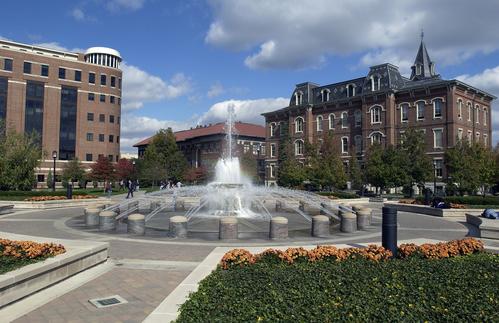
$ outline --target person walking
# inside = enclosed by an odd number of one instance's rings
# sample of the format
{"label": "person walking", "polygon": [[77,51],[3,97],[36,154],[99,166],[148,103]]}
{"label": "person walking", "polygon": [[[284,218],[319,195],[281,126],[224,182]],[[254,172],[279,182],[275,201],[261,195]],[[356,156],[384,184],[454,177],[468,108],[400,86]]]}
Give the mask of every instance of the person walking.
{"label": "person walking", "polygon": [[110,198],[111,198],[112,190],[111,182],[110,181],[106,181],[105,186],[105,190],[107,194],[107,197]]}
{"label": "person walking", "polygon": [[128,193],[126,199],[127,199],[131,196],[133,198],[134,185],[132,181],[131,180],[127,180],[127,185]]}
{"label": "person walking", "polygon": [[120,192],[126,189],[124,187],[125,184],[123,179],[121,179],[119,184],[120,186],[119,191],[120,189]]}

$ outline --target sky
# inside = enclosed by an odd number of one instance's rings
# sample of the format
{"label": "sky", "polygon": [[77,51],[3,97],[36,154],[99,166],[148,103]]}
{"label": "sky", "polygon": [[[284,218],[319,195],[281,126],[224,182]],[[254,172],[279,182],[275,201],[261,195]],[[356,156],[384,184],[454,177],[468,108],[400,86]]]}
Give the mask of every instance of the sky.
{"label": "sky", "polygon": [[[499,1],[433,0],[398,1],[394,0],[178,0],[64,0],[36,1],[19,0],[2,2],[2,18],[0,22],[0,38],[26,43],[79,52],[96,45],[117,49],[123,58],[123,74],[121,152],[136,152],[132,145],[162,128],[170,127],[177,130],[224,120],[227,106],[233,103],[238,120],[263,124],[264,120],[260,113],[286,107],[296,84],[309,81],[321,84],[329,84],[367,75],[369,66],[387,62],[399,66],[401,73],[407,77],[419,47],[421,30],[431,59],[436,63],[436,71],[446,79],[459,79],[499,97]],[[499,141],[499,103],[493,102],[493,142]]]}

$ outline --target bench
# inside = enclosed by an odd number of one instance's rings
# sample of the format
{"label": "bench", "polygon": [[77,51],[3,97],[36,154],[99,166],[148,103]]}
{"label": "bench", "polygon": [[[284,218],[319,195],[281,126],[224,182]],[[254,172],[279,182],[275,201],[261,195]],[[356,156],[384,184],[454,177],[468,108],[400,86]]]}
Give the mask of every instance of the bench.
{"label": "bench", "polygon": [[8,213],[12,212],[12,210],[14,207],[14,205],[0,205],[0,214]]}

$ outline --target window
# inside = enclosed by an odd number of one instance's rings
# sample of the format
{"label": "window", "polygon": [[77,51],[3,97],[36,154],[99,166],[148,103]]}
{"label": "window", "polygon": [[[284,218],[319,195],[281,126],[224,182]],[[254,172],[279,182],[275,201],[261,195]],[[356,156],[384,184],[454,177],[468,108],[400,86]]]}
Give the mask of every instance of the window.
{"label": "window", "polygon": [[109,121],[110,123],[114,123],[115,119],[114,115],[110,115],[109,117]]}
{"label": "window", "polygon": [[276,148],[275,144],[271,144],[270,147],[270,157],[275,157],[275,152],[276,154],[275,148]]}
{"label": "window", "polygon": [[295,93],[295,104],[297,105],[301,105],[303,102],[303,93],[300,91],[299,91]]}
{"label": "window", "polygon": [[94,101],[95,99],[95,94],[93,93],[88,93],[88,101]]}
{"label": "window", "polygon": [[441,129],[433,129],[434,135],[434,148],[442,148],[443,146],[443,130]]}
{"label": "window", "polygon": [[479,143],[480,139],[479,141],[480,137],[480,133],[478,132],[476,132],[475,137],[475,142],[478,143]]}
{"label": "window", "polygon": [[106,95],[102,94],[100,96],[100,102],[105,102],[105,96]]}
{"label": "window", "polygon": [[302,117],[297,117],[295,120],[295,133],[302,132],[303,132],[303,125],[304,121]]}
{"label": "window", "polygon": [[373,106],[375,107],[371,107],[371,124],[381,123],[381,107],[379,106]]}
{"label": "window", "polygon": [[93,133],[87,133],[86,136],[87,141],[93,141]]}
{"label": "window", "polygon": [[276,127],[275,123],[270,123],[269,127],[270,131],[270,137],[273,137],[275,134],[275,127]]}
{"label": "window", "polygon": [[348,126],[348,113],[346,112],[342,112],[341,117],[341,122],[342,128],[347,128]]}
{"label": "window", "polygon": [[122,85],[122,81],[120,77],[118,80],[118,88],[121,89]]}
{"label": "window", "polygon": [[467,139],[468,143],[472,144],[471,143],[472,139],[472,131],[470,130],[468,130],[467,135]]}
{"label": "window", "polygon": [[463,129],[459,128],[458,130],[457,137],[458,140],[462,140],[463,138]]}
{"label": "window", "polygon": [[24,62],[23,69],[23,73],[27,74],[31,74],[31,68],[32,64],[29,62]]}
{"label": "window", "polygon": [[302,140],[296,140],[295,143],[295,154],[296,156],[300,156],[303,155],[304,149],[304,144]]}
{"label": "window", "polygon": [[357,134],[354,138],[355,149],[358,154],[362,152],[362,136],[358,135]]}
{"label": "window", "polygon": [[462,119],[462,110],[463,102],[460,98],[457,103],[457,117],[460,119]]}
{"label": "window", "polygon": [[7,71],[12,71],[13,69],[13,60],[11,59],[5,58],[4,61],[4,70]]}
{"label": "window", "polygon": [[328,118],[329,124],[329,129],[334,129],[334,126],[335,118],[334,114],[330,114]]}
{"label": "window", "polygon": [[88,75],[88,79],[90,84],[95,84],[95,73],[90,72]]}
{"label": "window", "polygon": [[433,99],[433,104],[434,118],[441,118],[442,116],[442,111],[443,103],[442,99],[435,99],[434,101]]}
{"label": "window", "polygon": [[274,164],[270,164],[269,167],[269,176],[270,178],[274,178],[275,176],[275,166]]}
{"label": "window", "polygon": [[416,75],[420,75],[421,73],[421,65],[417,64],[419,65],[416,65]]}
{"label": "window", "polygon": [[49,75],[49,66],[47,65],[41,65],[41,76],[48,77]]}
{"label": "window", "polygon": [[408,117],[409,105],[406,103],[402,104],[401,104],[400,108],[401,112],[401,121],[404,122],[408,122]]}
{"label": "window", "polygon": [[360,110],[356,110],[354,113],[355,125],[355,127],[361,127],[362,125],[362,114]]}
{"label": "window", "polygon": [[93,155],[88,153],[86,155],[86,161],[93,161]]}
{"label": "window", "polygon": [[105,115],[103,114],[99,114],[99,122],[105,122]]}
{"label": "window", "polygon": [[59,79],[65,79],[66,77],[66,69],[64,68],[59,68]]}
{"label": "window", "polygon": [[120,124],[121,118],[122,117],[118,116],[117,121],[118,124]]}
{"label": "window", "polygon": [[371,144],[381,144],[382,138],[382,134],[380,132],[376,132],[371,135]]}
{"label": "window", "polygon": [[488,114],[487,109],[484,108],[483,117],[483,124],[486,125],[487,125]]}
{"label": "window", "polygon": [[119,143],[120,141],[120,136],[117,136],[116,142]]}
{"label": "window", "polygon": [[347,88],[347,97],[351,97],[355,96],[355,85],[351,84],[348,84],[346,90]]}
{"label": "window", "polygon": [[41,174],[38,174],[37,177],[37,182],[38,182],[40,183],[45,182],[45,175]]}
{"label": "window", "polygon": [[435,176],[439,178],[441,178],[443,175],[443,160],[441,159],[435,159],[434,162],[435,172]]}
{"label": "window", "polygon": [[111,76],[110,83],[111,81],[111,87],[115,87],[116,85],[116,78],[115,76]]}
{"label": "window", "polygon": [[101,74],[100,80],[100,84],[103,86],[105,86],[107,82],[107,76],[105,74]]}
{"label": "window", "polygon": [[121,98],[118,98],[118,105],[121,105]]}
{"label": "window", "polygon": [[87,121],[94,121],[94,113],[87,113]]}
{"label": "window", "polygon": [[36,132],[38,135],[37,139],[37,143],[40,144],[43,142],[43,122],[44,100],[44,83],[30,82],[29,80],[26,84],[25,114],[25,125],[24,132],[29,133]]}
{"label": "window", "polygon": [[348,137],[342,137],[341,140],[341,148],[342,154],[347,154],[348,152]]}
{"label": "window", "polygon": [[[7,105],[8,85],[8,79],[5,77],[0,77],[0,119],[1,119],[5,120],[7,115]],[[0,136],[4,134],[5,133],[0,133]]]}
{"label": "window", "polygon": [[325,89],[321,91],[322,102],[326,102],[330,100],[329,99],[330,91],[327,89]]}
{"label": "window", "polygon": [[417,115],[417,120],[422,120],[424,119],[425,111],[425,102],[423,101],[419,101],[416,103]]}
{"label": "window", "polygon": [[113,155],[108,155],[108,159],[111,163],[113,160]]}
{"label": "window", "polygon": [[375,75],[371,76],[371,85],[372,91],[379,91],[380,89],[380,77],[378,75]]}
{"label": "window", "polygon": [[486,134],[483,135],[484,144],[487,148],[488,146],[488,135]]}
{"label": "window", "polygon": [[81,71],[77,70],[75,70],[74,79],[76,81],[81,82]]}
{"label": "window", "polygon": [[99,134],[99,142],[104,142],[105,138],[104,140],[105,137],[104,134]]}
{"label": "window", "polygon": [[75,158],[76,144],[77,111],[78,93],[78,89],[74,87],[61,86],[60,122],[59,141],[59,160],[71,160]]}
{"label": "window", "polygon": [[322,131],[323,129],[323,117],[321,116],[317,116],[316,119],[317,124],[316,126],[316,130],[318,131]]}
{"label": "window", "polygon": [[112,143],[114,142],[114,135],[109,135],[109,142]]}
{"label": "window", "polygon": [[481,106],[477,105],[475,107],[476,116],[475,119],[477,124],[479,124],[479,111],[480,107]]}
{"label": "window", "polygon": [[113,104],[115,103],[115,97],[114,96],[110,96],[110,103]]}
{"label": "window", "polygon": [[469,101],[468,103],[468,121],[471,121],[472,113],[472,105]]}

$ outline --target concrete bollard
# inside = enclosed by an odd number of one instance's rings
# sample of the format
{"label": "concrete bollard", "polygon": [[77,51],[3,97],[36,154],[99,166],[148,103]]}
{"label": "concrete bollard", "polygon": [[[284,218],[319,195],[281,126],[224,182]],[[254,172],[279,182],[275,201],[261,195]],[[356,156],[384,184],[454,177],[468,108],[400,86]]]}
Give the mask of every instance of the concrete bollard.
{"label": "concrete bollard", "polygon": [[153,203],[149,200],[139,200],[138,207],[138,212],[144,214],[151,212],[152,204]]}
{"label": "concrete bollard", "polygon": [[223,217],[220,219],[219,226],[219,238],[222,239],[237,239],[238,235],[238,227],[237,218],[235,217],[229,216],[227,217]]}
{"label": "concrete bollard", "polygon": [[145,216],[141,214],[132,214],[128,216],[127,220],[127,231],[129,234],[144,235],[145,233]]}
{"label": "concrete bollard", "polygon": [[361,208],[356,211],[357,217],[357,226],[358,230],[363,230],[367,228],[371,224],[370,221],[371,212],[370,209],[365,208]]}
{"label": "concrete bollard", "polygon": [[112,211],[101,211],[99,215],[99,230],[103,231],[110,230],[115,230],[116,228],[116,213]]}
{"label": "concrete bollard", "polygon": [[99,214],[101,211],[101,209],[97,208],[86,208],[85,211],[85,220],[86,226],[98,226],[99,224]]}
{"label": "concrete bollard", "polygon": [[329,237],[330,234],[329,229],[329,219],[327,216],[321,215],[317,215],[312,217],[312,236],[317,237]]}
{"label": "concrete bollard", "polygon": [[340,228],[341,232],[350,233],[357,231],[357,223],[356,214],[351,212],[341,212],[341,221]]}
{"label": "concrete bollard", "polygon": [[186,238],[187,236],[187,226],[188,220],[186,217],[182,216],[174,216],[170,218],[169,223],[169,231],[171,236],[175,238]]}
{"label": "concrete bollard", "polygon": [[275,217],[271,219],[270,224],[270,239],[284,239],[288,238],[288,219],[284,217]]}

